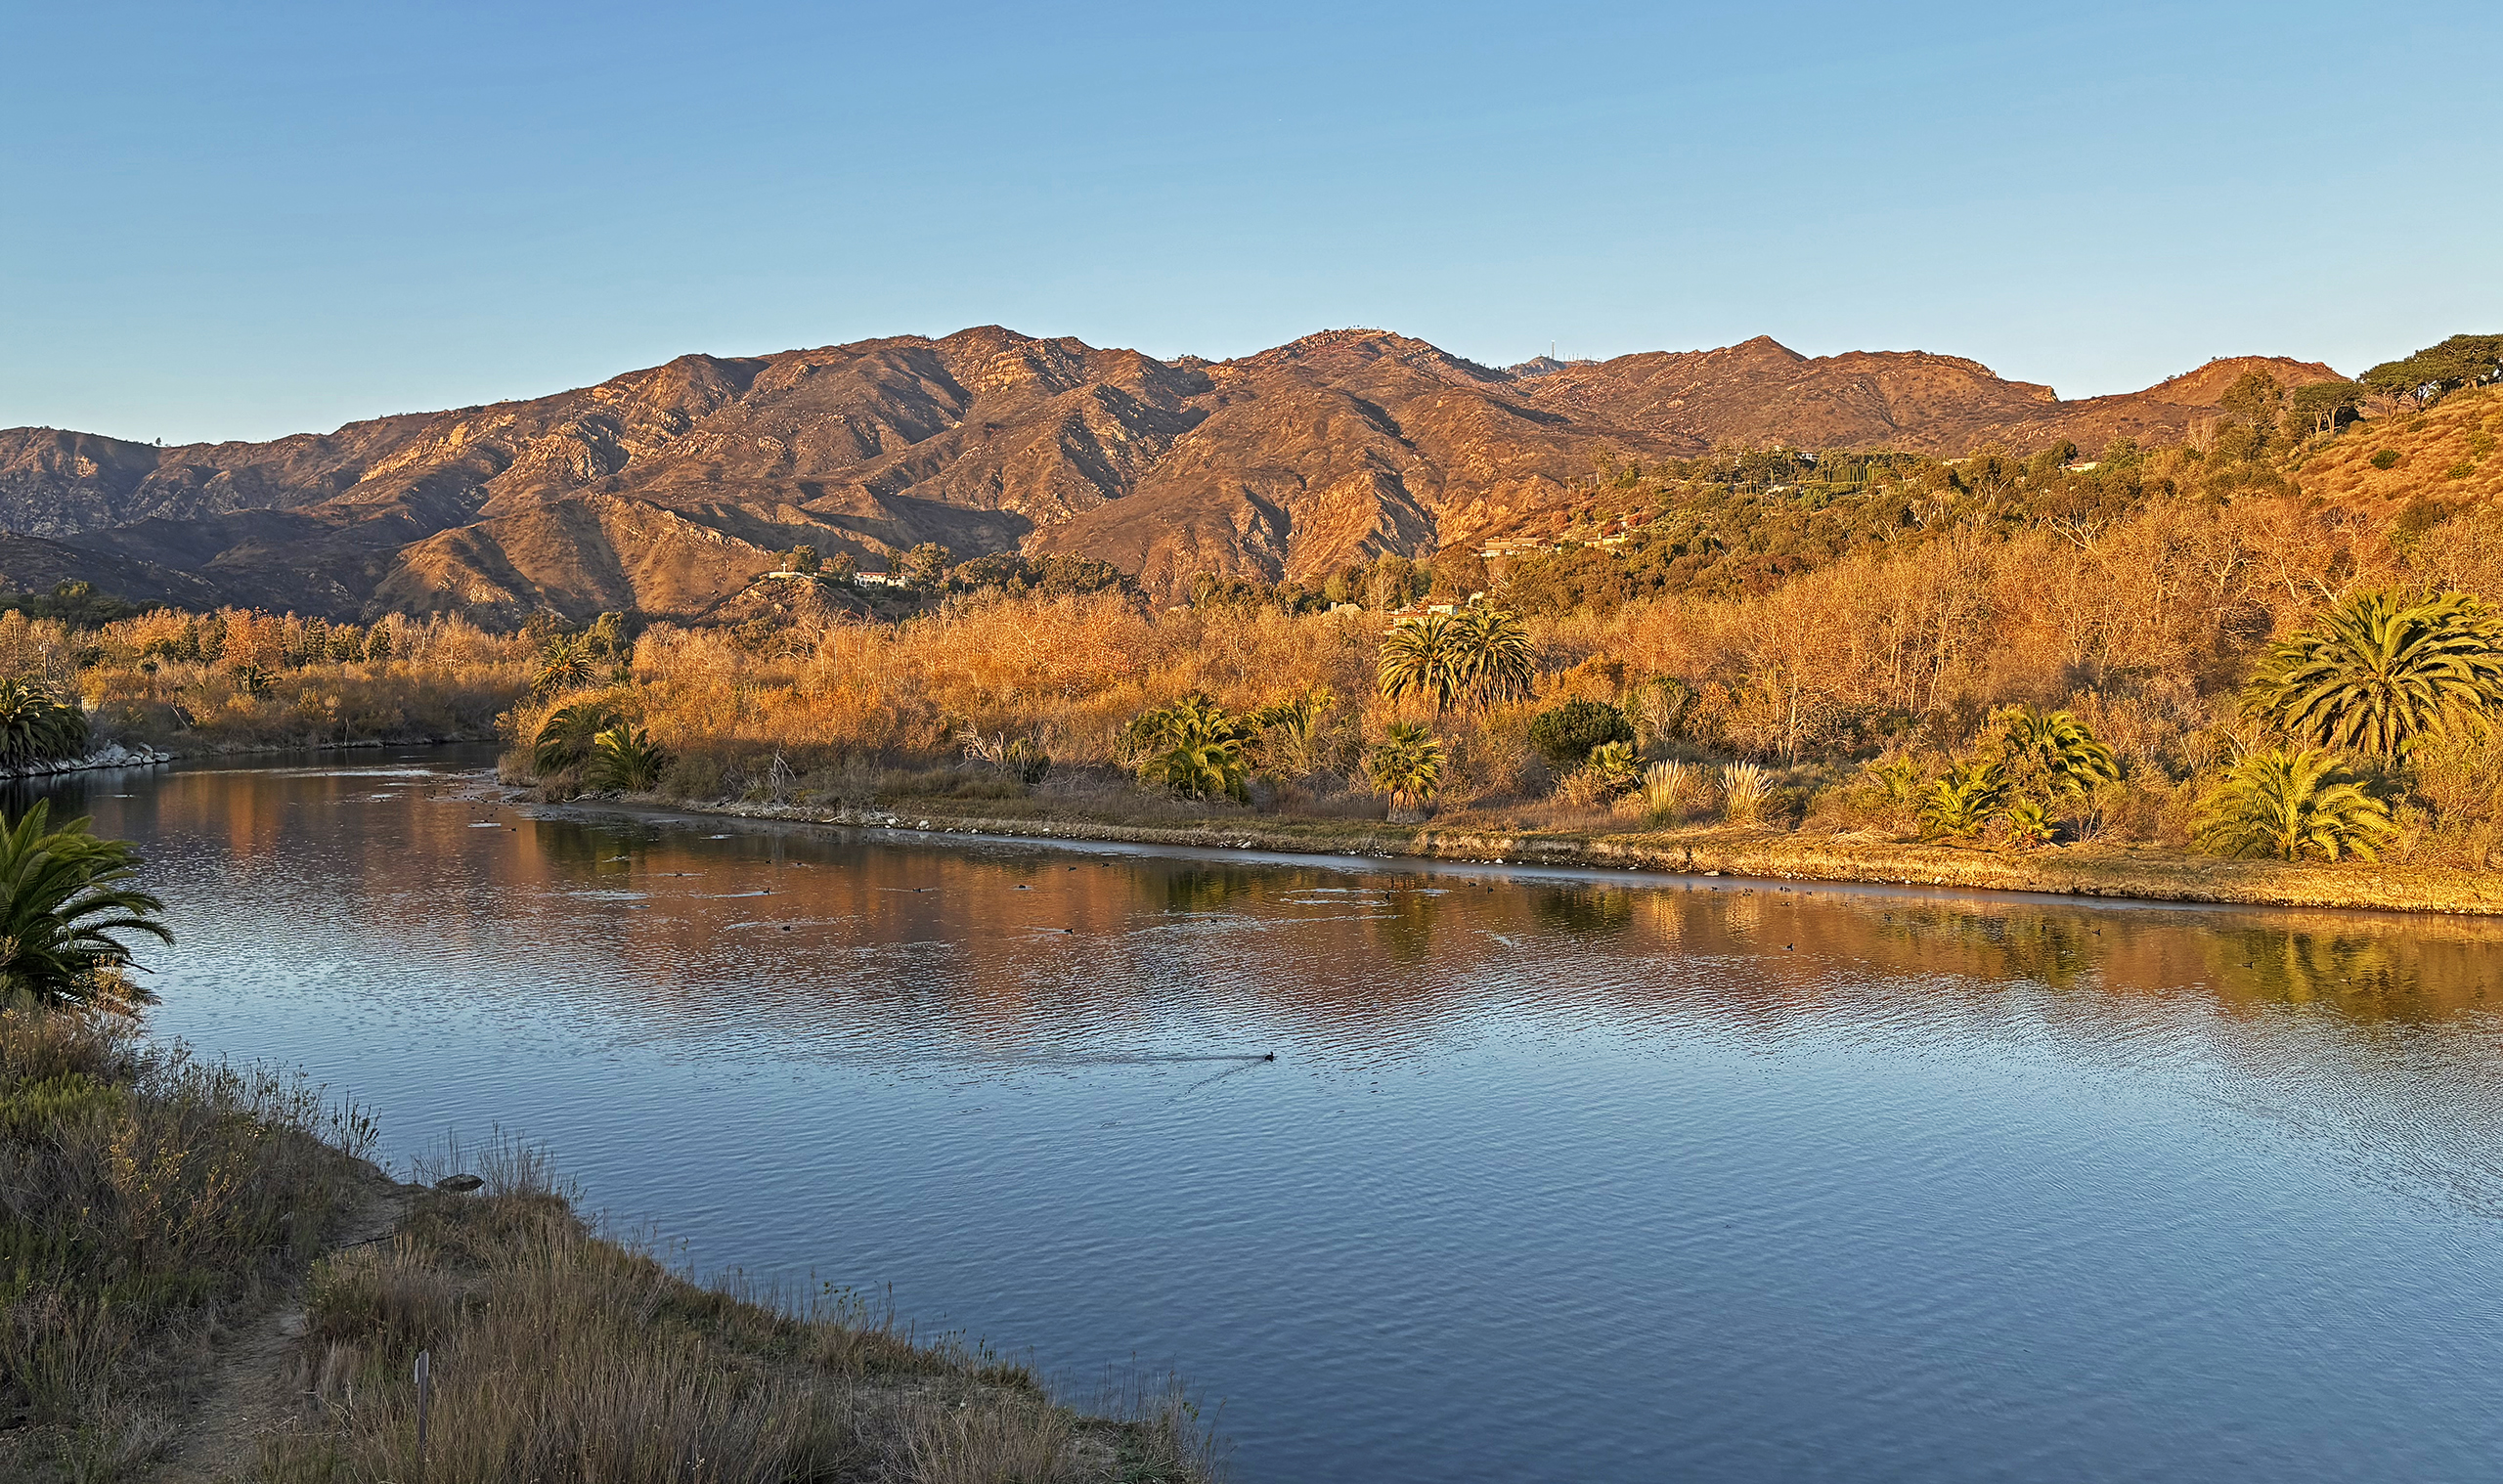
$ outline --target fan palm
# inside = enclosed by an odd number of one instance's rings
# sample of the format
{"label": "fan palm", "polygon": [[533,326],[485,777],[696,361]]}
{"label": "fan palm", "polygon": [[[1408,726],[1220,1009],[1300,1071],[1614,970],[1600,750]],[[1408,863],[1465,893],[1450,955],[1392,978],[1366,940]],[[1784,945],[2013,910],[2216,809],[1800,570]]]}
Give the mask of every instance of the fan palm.
{"label": "fan palm", "polygon": [[1164,785],[1195,799],[1221,795],[1241,802],[1247,797],[1245,745],[1252,732],[1246,720],[1227,713],[1208,695],[1196,693],[1171,705],[1141,714],[1124,731],[1124,747],[1134,761],[1142,782]]}
{"label": "fan palm", "polygon": [[113,934],[141,934],[171,944],[173,935],[155,919],[164,906],[158,897],[134,886],[140,857],[128,842],[97,838],[89,833],[90,820],[82,817],[58,830],[49,829],[49,802],[37,802],[12,825],[0,828],[0,982],[13,996],[24,995],[46,1004],[118,1004],[153,998],[119,976],[130,960],[129,949]]}
{"label": "fan palm", "polygon": [[2045,714],[2028,705],[2009,708],[1996,719],[1999,727],[2002,756],[2009,765],[2042,775],[2057,793],[2080,793],[2096,784],[2116,780],[2121,774],[2115,756],[2071,713],[2064,710]]}
{"label": "fan palm", "polygon": [[60,761],[77,757],[85,752],[88,740],[88,723],[82,709],[59,702],[47,688],[19,677],[0,683],[0,767],[22,767],[31,764]]}
{"label": "fan palm", "polygon": [[1442,776],[1443,749],[1424,724],[1401,721],[1387,727],[1383,739],[1373,748],[1367,760],[1367,774],[1374,787],[1387,797],[1392,814],[1415,809],[1438,790]]}
{"label": "fan palm", "polygon": [[585,781],[592,789],[627,792],[647,792],[654,788],[668,765],[669,756],[643,729],[621,722],[597,733],[591,748]]}
{"label": "fan palm", "polygon": [[2230,856],[2273,856],[2290,861],[2313,854],[2333,861],[2347,854],[2374,860],[2378,844],[2396,831],[2386,806],[2363,790],[2334,754],[2318,749],[2275,749],[2248,756],[2230,769],[2222,784],[2204,804],[2196,828],[2203,848]]}
{"label": "fan palm", "polygon": [[1970,835],[1983,827],[2004,803],[2005,789],[1998,762],[1993,758],[1954,764],[1946,775],[1934,782],[1924,797],[1919,817],[1925,832],[1933,837]]}
{"label": "fan palm", "polygon": [[2393,758],[2423,736],[2441,731],[2454,717],[2481,715],[2503,699],[2503,627],[2474,596],[2454,591],[2415,601],[2393,589],[2357,592],[2295,637],[2275,646],[2259,665],[2246,696],[2249,705],[2302,742]]}
{"label": "fan palm", "polygon": [[614,707],[595,701],[578,701],[549,713],[534,740],[533,760],[535,771],[544,777],[588,761],[599,734],[617,725],[620,720]]}

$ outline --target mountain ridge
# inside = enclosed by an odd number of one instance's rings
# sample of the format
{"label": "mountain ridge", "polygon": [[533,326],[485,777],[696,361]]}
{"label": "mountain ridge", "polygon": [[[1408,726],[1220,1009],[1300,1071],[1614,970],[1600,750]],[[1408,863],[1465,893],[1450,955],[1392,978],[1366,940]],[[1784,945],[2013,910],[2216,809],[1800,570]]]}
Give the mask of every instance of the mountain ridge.
{"label": "mountain ridge", "polygon": [[853,553],[873,568],[909,546],[1094,556],[1135,573],[1152,592],[1173,593],[1198,577],[1307,578],[1385,550],[1416,556],[1558,500],[1603,458],[1670,458],[1739,443],[1954,454],[1990,441],[2017,447],[2180,439],[2238,374],[2257,368],[2291,385],[2337,375],[2324,365],[2268,357],[2221,358],[2139,392],[2063,402],[2050,387],[2006,379],[1971,359],[1915,350],[1807,357],[1765,335],[1721,348],[1492,368],[1383,328],[1325,329],[1233,360],[1170,359],[983,325],[941,337],[902,335],[737,358],[695,353],[542,397],[371,418],[280,439],[163,447],[53,428],[0,428],[0,582],[61,570],[142,600],[221,599],[351,618],[456,610],[500,625],[546,606],[575,618],[603,607],[687,615],[714,606],[795,544]]}

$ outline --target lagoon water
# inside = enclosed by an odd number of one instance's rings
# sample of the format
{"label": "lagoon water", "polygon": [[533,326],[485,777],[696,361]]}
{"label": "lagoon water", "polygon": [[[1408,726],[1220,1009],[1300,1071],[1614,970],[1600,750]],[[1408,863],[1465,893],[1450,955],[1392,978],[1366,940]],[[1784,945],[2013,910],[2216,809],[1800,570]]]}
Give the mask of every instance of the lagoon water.
{"label": "lagoon water", "polygon": [[392,1158],[501,1127],[550,1145],[594,1207],[680,1240],[694,1266],[888,1289],[903,1314],[1030,1355],[1075,1397],[1130,1369],[1179,1368],[1214,1407],[1244,1481],[2492,1479],[2503,1456],[2503,924],[2361,915],[2234,912],[1757,883],[1032,845],[684,819],[534,815],[488,785],[481,753],[431,752],[83,776],[48,791],[143,846],[182,943],[153,953],[155,1029],[216,1054],[295,1064],[378,1113]]}

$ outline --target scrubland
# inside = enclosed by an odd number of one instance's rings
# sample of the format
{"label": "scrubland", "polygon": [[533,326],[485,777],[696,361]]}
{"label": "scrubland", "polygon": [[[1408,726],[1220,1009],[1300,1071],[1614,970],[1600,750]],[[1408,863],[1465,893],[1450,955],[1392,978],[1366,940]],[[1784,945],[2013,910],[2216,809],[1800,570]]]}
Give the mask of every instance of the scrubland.
{"label": "scrubland", "polygon": [[[1933,459],[1746,455],[1676,468],[1611,467],[1560,525],[1555,552],[1489,564],[1462,551],[1420,565],[1388,556],[1319,585],[1205,584],[1195,603],[1160,609],[1121,588],[1053,594],[937,581],[901,622],[868,621],[838,604],[734,628],[641,627],[625,615],[570,638],[557,624],[499,636],[453,619],[341,630],[260,614],[148,615],[87,631],[0,617],[0,666],[79,689],[102,731],[190,750],[384,738],[500,736],[508,777],[561,798],[598,785],[588,751],[600,728],[622,724],[637,764],[604,776],[677,800],[1167,826],[1380,820],[1389,803],[1370,763],[1399,724],[1427,727],[1438,770],[1428,801],[1436,827],[1517,833],[1878,840],[1944,852],[2194,851],[2204,807],[2242,762],[2292,740],[2250,703],[2254,673],[2274,647],[2373,590],[2503,600],[2503,509],[2492,501],[2503,388],[2479,388],[2327,433],[2228,421],[2192,447]],[[2481,869],[2503,850],[2503,743],[2480,716],[2378,753],[2341,752],[2338,763],[2387,815],[2374,869]],[[1470,598],[1520,614],[1532,658],[1522,686],[1440,709],[1379,684],[1383,641],[1400,605]],[[1988,751],[2009,707],[2073,717],[2115,764],[2050,796],[2018,831],[1939,830],[1927,801]],[[1232,720],[1242,764],[1239,787],[1182,789],[1141,781],[1134,721],[1193,695]],[[1615,707],[1631,735],[1610,775],[1532,743],[1536,718],[1575,699]],[[577,745],[539,757],[549,718],[569,709]]]}

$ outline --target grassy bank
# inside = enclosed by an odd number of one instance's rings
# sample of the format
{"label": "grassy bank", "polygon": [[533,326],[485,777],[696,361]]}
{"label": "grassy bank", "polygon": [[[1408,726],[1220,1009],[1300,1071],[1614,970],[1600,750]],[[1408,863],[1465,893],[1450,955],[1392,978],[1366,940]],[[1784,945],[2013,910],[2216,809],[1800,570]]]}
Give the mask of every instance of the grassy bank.
{"label": "grassy bank", "polygon": [[[210,1065],[143,1042],[123,1017],[20,1007],[0,1014],[0,1478],[82,1484],[118,1480],[367,1481],[422,1477],[436,1484],[646,1480],[1185,1481],[1210,1473],[1195,1416],[1174,1396],[1146,1396],[1116,1421],[1056,1405],[1028,1371],[955,1340],[925,1341],[842,1293],[788,1294],[701,1286],[581,1218],[541,1158],[507,1147],[482,1161],[474,1194],[392,1182],[364,1158],[374,1129],[296,1079]],[[434,1374],[428,1455],[419,1472],[412,1362],[425,1350]]]}
{"label": "grassy bank", "polygon": [[2118,844],[2088,844],[2009,851],[1934,844],[1857,830],[1829,833],[1709,825],[1679,829],[1525,828],[1518,820],[1456,813],[1415,826],[1353,818],[1299,818],[1154,799],[1137,811],[1075,810],[1038,798],[981,800],[899,797],[868,805],[649,800],[650,805],[749,817],[806,820],[849,826],[957,831],[1035,838],[1729,875],[1778,879],[1923,886],[2241,905],[2503,915],[2503,877],[2489,871],[2427,865],[2237,860]]}
{"label": "grassy bank", "polygon": [[442,1484],[644,1480],[1179,1481],[1203,1476],[1189,1409],[1168,1400],[1127,1422],[1080,1416],[1052,1402],[1027,1370],[956,1342],[922,1343],[843,1293],[774,1294],[701,1287],[671,1271],[646,1248],[602,1238],[579,1217],[541,1161],[509,1149],[483,1163],[484,1189],[473,1195],[422,1189],[389,1240],[330,1256],[315,1268],[287,1388],[302,1404],[260,1438],[256,1476],[280,1484],[334,1484],[398,1476],[418,1452],[413,1357],[428,1351],[436,1378],[424,1477]]}

